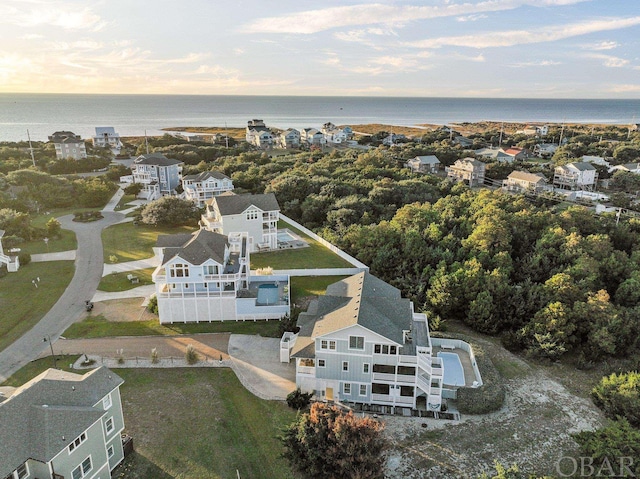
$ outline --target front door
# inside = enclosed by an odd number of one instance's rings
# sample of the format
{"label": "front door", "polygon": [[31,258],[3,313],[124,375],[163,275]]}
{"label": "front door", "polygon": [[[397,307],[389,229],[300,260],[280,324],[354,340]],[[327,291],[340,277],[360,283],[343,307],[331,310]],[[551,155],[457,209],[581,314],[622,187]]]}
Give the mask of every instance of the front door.
{"label": "front door", "polygon": [[334,400],[333,393],[333,388],[326,387],[326,397],[327,401],[332,401]]}

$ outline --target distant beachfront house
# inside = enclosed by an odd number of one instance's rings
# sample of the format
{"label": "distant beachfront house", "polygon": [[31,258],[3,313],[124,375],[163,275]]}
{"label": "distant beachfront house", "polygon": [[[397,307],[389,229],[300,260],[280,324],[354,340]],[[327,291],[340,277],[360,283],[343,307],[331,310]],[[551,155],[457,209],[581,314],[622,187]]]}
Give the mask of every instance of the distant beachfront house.
{"label": "distant beachfront house", "polygon": [[152,275],[155,284],[160,323],[209,322],[231,320],[256,320],[279,319],[290,313],[289,298],[289,278],[285,275],[250,276],[250,239],[246,233],[234,233],[227,236],[202,229],[192,234],[159,235],[154,251],[163,259]]}
{"label": "distant beachfront house", "polygon": [[554,174],[553,186],[562,189],[591,191],[595,188],[598,177],[598,172],[590,163],[580,162],[576,162],[561,166],[555,167]]}
{"label": "distant beachfront house", "polygon": [[8,272],[17,272],[20,266],[19,259],[17,255],[9,255],[5,254],[2,243],[2,238],[4,237],[5,231],[0,229],[0,265],[5,264]]}
{"label": "distant beachfront house", "polygon": [[231,179],[222,173],[215,171],[208,171],[193,175],[187,175],[182,178],[182,182],[185,198],[194,202],[201,208],[205,206],[205,202],[213,197],[228,191],[232,191],[234,187]]}
{"label": "distant beachfront house", "polygon": [[619,165],[612,167],[609,171],[610,173],[614,173],[617,171],[623,171],[632,173],[636,174],[640,174],[640,163],[626,163],[628,164]]}
{"label": "distant beachfront house", "polygon": [[175,189],[180,185],[183,162],[174,159],[170,159],[159,153],[153,153],[151,154],[141,155],[135,159],[131,167],[132,174],[128,177],[121,177],[121,181],[141,184],[143,188],[138,197],[151,201],[155,200],[163,196],[170,196],[175,194]]}
{"label": "distant beachfront house", "polygon": [[534,174],[522,171],[513,171],[503,183],[503,189],[508,191],[525,192],[534,192],[536,193],[547,189],[547,180],[542,174],[538,173]]}
{"label": "distant beachfront house", "polygon": [[119,134],[115,132],[114,127],[95,127],[96,134],[92,139],[94,147],[100,147],[104,148],[108,147],[117,152],[122,148],[122,143]]}
{"label": "distant beachfront house", "polygon": [[324,145],[326,142],[325,136],[318,130],[314,128],[305,128],[300,130],[301,142],[308,144],[310,146],[316,145],[316,146],[320,145]]}
{"label": "distant beachfront house", "polygon": [[475,155],[479,157],[487,160],[491,160],[503,163],[512,163],[515,159],[514,155],[507,154],[502,148],[482,148],[474,151]]}
{"label": "distant beachfront house", "polygon": [[321,131],[324,136],[327,143],[336,144],[340,144],[345,142],[348,138],[348,134],[344,130],[337,127],[331,122],[326,122],[328,123],[323,124]]}
{"label": "distant beachfront house", "polygon": [[251,144],[259,148],[265,149],[273,146],[274,141],[274,137],[269,128],[267,128],[263,120],[258,119],[248,120],[245,136],[247,143]]}
{"label": "distant beachfront house", "polygon": [[548,133],[548,125],[527,125],[524,129],[516,132],[516,133],[520,133],[529,136],[546,136]]}
{"label": "distant beachfront house", "polygon": [[454,144],[457,144],[464,148],[467,148],[472,146],[474,141],[470,139],[460,135],[454,135],[453,140],[452,140]]}
{"label": "distant beachfront house", "polygon": [[252,195],[248,194],[238,195],[228,192],[214,197],[206,202],[206,209],[201,218],[201,226],[205,229],[225,235],[236,233],[248,233],[250,251],[265,251],[278,249],[277,227],[280,209],[274,193]]}
{"label": "distant beachfront house", "polygon": [[427,155],[425,156],[418,156],[412,159],[408,160],[405,166],[411,169],[412,172],[417,173],[435,173],[439,170],[441,162],[439,160],[435,155]]}
{"label": "distant beachfront house", "polygon": [[609,167],[611,166],[609,162],[603,157],[599,156],[593,156],[585,155],[581,158],[583,163],[584,162],[585,162],[597,165]]}
{"label": "distant beachfront house", "polygon": [[300,132],[295,129],[291,128],[282,132],[277,136],[276,141],[277,145],[281,148],[287,149],[294,148],[298,148],[300,145]]}
{"label": "distant beachfront house", "polygon": [[524,161],[530,157],[530,152],[527,148],[513,147],[508,148],[504,149],[504,153],[510,156],[517,161]]}
{"label": "distant beachfront house", "polygon": [[310,303],[307,311],[300,314],[298,319],[299,333],[285,333],[281,340],[281,362],[296,361],[296,385],[303,391],[313,393],[316,400],[342,403],[368,411],[412,415],[412,411],[421,411],[420,416],[432,415],[436,417],[449,406],[448,399],[455,398],[459,387],[478,387],[482,384],[479,372],[475,374],[472,349],[468,344],[453,340],[431,338],[426,315],[414,312],[413,302],[402,297],[399,290],[367,272],[362,272],[327,286],[326,293]]}
{"label": "distant beachfront house", "polygon": [[87,157],[86,147],[85,143],[80,136],[68,131],[57,131],[47,138],[54,144],[57,159],[70,159],[79,160]]}
{"label": "distant beachfront house", "polygon": [[49,369],[13,391],[8,397],[0,396],[0,426],[3,436],[0,446],[0,477],[8,479],[55,479],[110,478],[112,471],[125,459],[121,433],[125,429],[119,388],[124,380],[104,366],[81,375],[55,369]]}
{"label": "distant beachfront house", "polygon": [[405,135],[403,134],[397,134],[391,133],[386,137],[382,140],[382,144],[386,146],[392,146],[399,142],[405,142],[407,139]]}
{"label": "distant beachfront house", "polygon": [[471,186],[479,186],[484,185],[486,165],[481,161],[468,157],[462,159],[456,160],[454,164],[446,169],[448,177],[453,179],[456,181],[462,181]]}

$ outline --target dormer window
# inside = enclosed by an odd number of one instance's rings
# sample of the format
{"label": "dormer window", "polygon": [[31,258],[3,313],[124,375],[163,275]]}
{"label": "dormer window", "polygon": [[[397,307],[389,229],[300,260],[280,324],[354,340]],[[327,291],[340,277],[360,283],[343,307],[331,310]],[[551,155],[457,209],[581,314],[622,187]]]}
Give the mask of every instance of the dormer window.
{"label": "dormer window", "polygon": [[170,266],[170,277],[188,277],[189,275],[189,269],[188,265],[179,263],[177,263]]}
{"label": "dormer window", "polygon": [[257,220],[259,217],[258,211],[254,210],[252,210],[246,212],[246,219],[249,220]]}

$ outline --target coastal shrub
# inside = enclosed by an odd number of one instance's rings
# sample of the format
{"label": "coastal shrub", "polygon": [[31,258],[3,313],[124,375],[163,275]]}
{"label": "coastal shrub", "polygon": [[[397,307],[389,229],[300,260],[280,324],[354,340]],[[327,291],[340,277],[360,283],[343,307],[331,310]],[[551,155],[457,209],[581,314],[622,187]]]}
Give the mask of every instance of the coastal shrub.
{"label": "coastal shrub", "polygon": [[18,255],[19,262],[21,266],[25,266],[29,264],[31,261],[31,255],[28,253],[22,253]]}
{"label": "coastal shrub", "polygon": [[287,395],[286,400],[287,404],[290,408],[298,410],[305,409],[309,406],[313,393],[304,393],[298,387],[295,391],[293,391]]}
{"label": "coastal shrub", "polygon": [[[503,406],[505,398],[505,390],[503,385],[501,376],[491,360],[483,348],[476,343],[472,343],[467,337],[457,334],[446,334],[448,338],[460,339],[467,342],[472,345],[478,368],[482,379],[483,385],[477,388],[466,387],[457,389],[457,395],[456,406],[460,413],[465,414],[485,414],[499,410]],[[433,332],[432,337],[442,337],[446,336]]]}
{"label": "coastal shrub", "polygon": [[150,297],[150,298],[146,308],[147,310],[148,311],[154,314],[158,315],[158,304],[157,297],[154,295]]}
{"label": "coastal shrub", "polygon": [[186,346],[185,357],[187,364],[192,365],[196,364],[199,360],[200,359],[198,354],[193,345],[190,344]]}
{"label": "coastal shrub", "polygon": [[592,390],[591,395],[593,402],[597,406],[604,412],[606,416],[612,419],[623,417],[628,420],[631,425],[637,428],[640,428],[640,373],[635,371],[612,375],[603,377],[599,383]]}

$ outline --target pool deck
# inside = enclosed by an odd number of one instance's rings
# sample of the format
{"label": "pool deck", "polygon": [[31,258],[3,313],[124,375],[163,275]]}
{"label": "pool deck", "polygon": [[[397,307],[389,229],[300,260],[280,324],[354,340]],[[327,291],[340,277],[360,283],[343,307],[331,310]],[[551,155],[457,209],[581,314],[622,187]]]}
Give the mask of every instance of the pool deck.
{"label": "pool deck", "polygon": [[437,356],[439,352],[444,352],[457,354],[461,362],[463,368],[465,384],[465,387],[469,387],[473,385],[473,384],[476,379],[469,355],[466,351],[457,348],[452,350],[443,349],[437,346],[433,348],[433,353]]}

